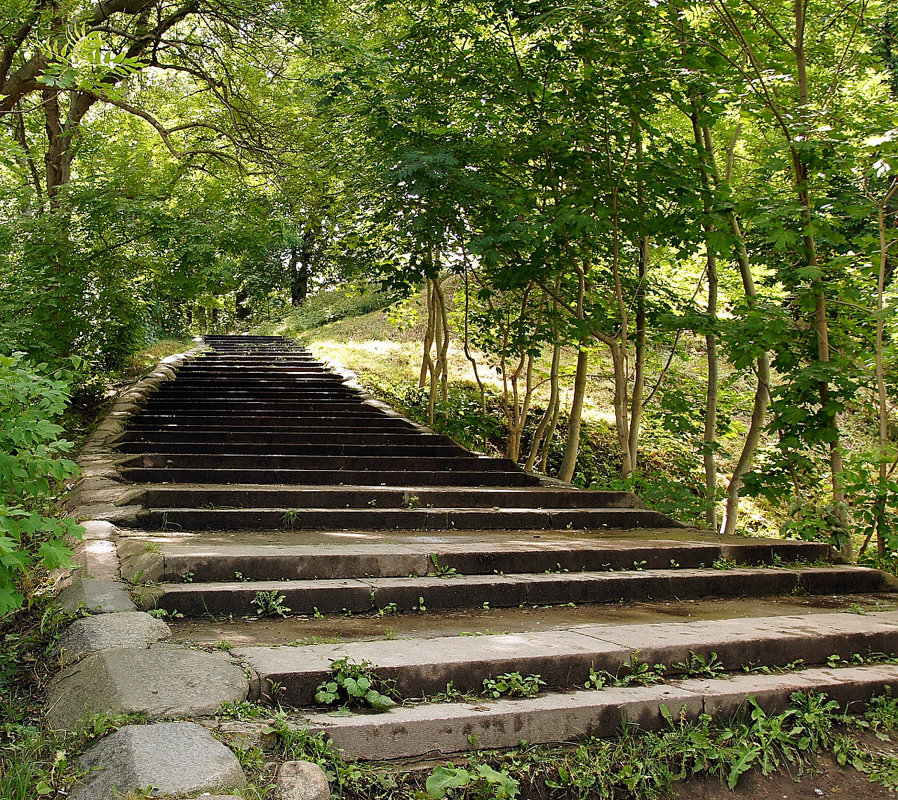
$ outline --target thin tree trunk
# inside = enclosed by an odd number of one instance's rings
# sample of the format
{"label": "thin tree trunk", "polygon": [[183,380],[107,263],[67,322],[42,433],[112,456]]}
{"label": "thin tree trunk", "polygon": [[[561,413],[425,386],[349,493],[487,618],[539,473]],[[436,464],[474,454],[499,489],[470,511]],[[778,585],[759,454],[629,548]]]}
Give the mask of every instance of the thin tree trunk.
{"label": "thin tree trunk", "polygon": [[535,429],[533,439],[524,468],[525,472],[532,472],[534,464],[541,447],[544,435],[553,417],[553,412],[556,408],[559,391],[559,386],[558,382],[561,350],[561,344],[557,337],[556,330],[556,339],[553,345],[553,351],[550,369],[550,396],[545,411]]}
{"label": "thin tree trunk", "polygon": [[575,470],[579,448],[579,438],[583,405],[586,389],[588,373],[588,351],[581,346],[578,352],[577,363],[564,457],[558,475],[559,479],[569,483],[573,477]]}

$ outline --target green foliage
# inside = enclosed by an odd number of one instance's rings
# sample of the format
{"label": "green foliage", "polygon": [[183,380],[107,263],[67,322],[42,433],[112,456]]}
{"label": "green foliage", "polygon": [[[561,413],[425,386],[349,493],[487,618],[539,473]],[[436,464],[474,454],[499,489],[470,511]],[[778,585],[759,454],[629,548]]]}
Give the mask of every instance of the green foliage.
{"label": "green foliage", "polygon": [[631,686],[648,686],[663,683],[667,667],[662,664],[649,665],[639,659],[639,651],[635,651],[628,661],[620,666],[615,675],[603,670],[598,671],[591,667],[584,687],[588,689],[601,689],[608,686],[626,687]]}
{"label": "green foliage", "polygon": [[51,516],[51,502],[60,483],[77,475],[75,463],[63,457],[73,445],[62,437],[63,428],[54,421],[61,416],[68,402],[71,374],[61,371],[49,371],[46,364],[33,365],[21,352],[0,356],[0,617],[20,606],[33,579],[31,572],[38,568],[51,569],[69,565],[71,552],[66,541],[80,536],[81,528],[71,519]]}
{"label": "green foliage", "polygon": [[437,800],[453,795],[453,789],[468,788],[470,798],[489,798],[493,800],[512,800],[519,795],[519,782],[503,771],[497,771],[487,764],[481,763],[469,767],[457,766],[437,766],[427,778],[425,786],[428,796]]}
{"label": "green foliage", "polygon": [[284,617],[288,615],[291,609],[283,604],[287,598],[276,590],[266,591],[261,590],[256,592],[251,601],[256,608],[260,616],[271,617],[279,616]]}
{"label": "green foliage", "polygon": [[321,683],[317,688],[315,696],[316,703],[326,706],[338,705],[343,707],[366,706],[378,711],[386,711],[395,706],[395,701],[388,696],[392,689],[374,673],[374,665],[366,661],[357,664],[347,657],[331,661],[331,678]]}
{"label": "green foliage", "polygon": [[546,685],[539,674],[534,674],[523,676],[518,672],[511,672],[483,679],[482,695],[496,699],[504,696],[511,697],[534,697],[539,693],[540,687]]}

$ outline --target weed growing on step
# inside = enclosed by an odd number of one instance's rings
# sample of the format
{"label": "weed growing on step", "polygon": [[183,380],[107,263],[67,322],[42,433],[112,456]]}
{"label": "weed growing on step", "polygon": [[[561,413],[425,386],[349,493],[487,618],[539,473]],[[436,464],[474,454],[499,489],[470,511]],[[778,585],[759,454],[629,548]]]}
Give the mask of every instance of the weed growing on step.
{"label": "weed growing on step", "polygon": [[716,652],[712,652],[707,656],[690,651],[688,658],[682,662],[677,663],[673,665],[673,669],[687,677],[702,678],[716,678],[720,677],[725,673],[725,669]]}
{"label": "weed growing on step", "polygon": [[286,617],[292,609],[284,605],[286,597],[275,590],[270,591],[260,591],[256,592],[251,602],[256,608],[260,616],[271,617],[277,616]]}
{"label": "weed growing on step", "polygon": [[331,678],[321,683],[317,688],[315,696],[316,703],[325,706],[353,707],[366,706],[378,711],[385,711],[395,706],[395,701],[388,695],[394,693],[393,687],[375,673],[373,664],[365,660],[359,663],[345,657],[331,662]]}
{"label": "weed growing on step", "polygon": [[730,570],[737,567],[737,563],[727,556],[721,555],[712,562],[712,568],[719,570]]}
{"label": "weed growing on step", "polygon": [[446,578],[457,577],[458,573],[456,569],[452,567],[440,565],[437,554],[430,554],[429,557],[433,567],[433,574],[441,578]]}
{"label": "weed growing on step", "polygon": [[638,656],[640,651],[635,651],[627,662],[621,665],[615,675],[603,670],[596,671],[594,667],[590,667],[589,676],[584,684],[585,688],[595,690],[604,688],[608,686],[622,687],[655,685],[664,681],[664,677],[667,667],[662,664],[651,665],[640,660]]}
{"label": "weed growing on step", "polygon": [[519,795],[519,783],[506,772],[497,770],[484,763],[469,766],[437,766],[425,781],[425,788],[427,795],[435,800],[441,800],[456,789],[462,788],[473,797],[485,797],[497,800],[512,800]]}
{"label": "weed growing on step", "polygon": [[541,687],[546,685],[539,674],[534,674],[522,676],[520,672],[515,671],[484,679],[482,694],[487,697],[498,699],[502,697],[533,697],[537,695]]}
{"label": "weed growing on step", "polygon": [[215,715],[217,718],[232,719],[241,721],[256,720],[270,717],[273,710],[269,707],[247,701],[240,701],[235,703],[229,702],[223,703]]}
{"label": "weed growing on step", "polygon": [[294,529],[299,511],[295,509],[288,509],[283,513],[281,520],[283,528]]}
{"label": "weed growing on step", "polygon": [[381,616],[392,615],[398,613],[398,607],[396,602],[390,602],[383,607],[378,610],[378,615]]}

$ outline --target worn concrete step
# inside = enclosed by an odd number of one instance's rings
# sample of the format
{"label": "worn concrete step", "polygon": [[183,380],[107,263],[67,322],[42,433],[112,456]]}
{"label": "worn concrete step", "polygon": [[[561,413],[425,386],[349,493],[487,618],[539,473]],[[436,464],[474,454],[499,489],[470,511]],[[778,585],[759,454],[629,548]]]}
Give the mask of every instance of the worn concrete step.
{"label": "worn concrete step", "polygon": [[302,469],[202,468],[165,468],[123,467],[120,471],[127,481],[157,483],[164,482],[179,483],[320,485],[441,486],[498,486],[509,487],[539,485],[539,479],[519,471],[478,471],[448,470],[444,471],[384,470],[377,471]]}
{"label": "worn concrete step", "polygon": [[306,456],[275,453],[266,455],[218,454],[207,454],[202,452],[157,454],[151,453],[137,454],[125,461],[124,466],[195,468],[207,467],[220,469],[235,468],[308,470],[319,469],[326,471],[348,470],[353,471],[418,471],[422,470],[484,472],[511,471],[516,467],[510,460],[473,456],[460,451],[449,456],[419,457],[402,455],[386,456],[342,456],[328,455]]}
{"label": "worn concrete step", "polygon": [[[211,443],[242,443],[266,445],[287,443],[320,446],[327,444],[349,446],[380,445],[386,440],[381,432],[361,433],[354,431],[304,429],[298,433],[287,430],[269,431],[252,429],[246,430],[216,426],[215,430],[182,430],[176,427],[165,427],[158,430],[128,430],[116,440],[116,446],[125,443]],[[412,429],[390,431],[388,441],[392,444],[399,446],[423,444],[440,446],[459,447],[447,437]]]}
{"label": "worn concrete step", "polygon": [[670,518],[649,509],[615,508],[542,510],[534,508],[496,509],[433,509],[327,508],[321,509],[305,507],[301,509],[275,508],[218,509],[202,508],[156,508],[142,512],[139,518],[142,525],[151,528],[175,527],[181,530],[226,530],[271,529],[317,530],[323,529],[364,530],[418,530],[422,531],[511,529],[546,530],[620,528],[654,528],[671,526],[673,522]]}
{"label": "worn concrete step", "polygon": [[[209,436],[198,442],[132,441],[117,444],[116,449],[123,453],[189,453],[194,452],[244,454],[269,454],[274,448],[279,454],[292,455],[311,455],[316,454],[336,456],[395,456],[400,455],[446,457],[471,454],[454,445],[432,444],[429,440],[398,443],[363,444],[339,442],[331,443],[326,440],[316,443],[300,443],[278,442],[275,447],[272,443],[211,441]],[[391,442],[390,437],[380,437],[380,442]]]}
{"label": "worn concrete step", "polygon": [[662,706],[670,717],[694,720],[704,713],[722,721],[751,710],[747,700],[749,696],[770,715],[788,709],[793,692],[822,693],[839,702],[841,708],[855,710],[870,697],[898,686],[898,665],[887,664],[839,669],[815,668],[782,674],[738,674],[725,679],[685,679],[661,685],[546,694],[537,698],[403,706],[382,714],[332,716],[322,713],[296,719],[297,724],[314,732],[324,732],[348,760],[408,759],[429,756],[440,759],[449,754],[516,747],[523,741],[533,744],[573,741],[588,736],[609,738],[620,734],[622,717],[645,731],[669,728]]}
{"label": "worn concrete step", "polygon": [[[447,489],[412,487],[379,487],[368,486],[315,487],[304,488],[284,487],[244,487],[222,486],[187,487],[157,486],[146,488],[142,501],[149,508],[172,507],[197,507],[244,508],[272,507],[293,509],[310,508],[500,508],[629,508],[640,507],[636,496],[628,492],[593,490],[575,490],[537,487],[524,489],[486,488]],[[827,551],[826,545],[812,543],[813,547],[824,557]]]}
{"label": "worn concrete step", "polygon": [[370,429],[379,430],[405,430],[414,429],[412,423],[398,417],[378,416],[370,418],[351,416],[313,416],[302,418],[287,416],[276,416],[204,415],[164,415],[142,414],[130,419],[128,427],[132,429],[151,429],[155,427],[174,426],[181,428],[218,427],[245,428],[258,427],[326,430],[336,428],[365,431]]}
{"label": "worn concrete step", "polygon": [[473,637],[442,637],[311,645],[303,647],[246,647],[232,652],[259,677],[250,692],[256,697],[265,696],[273,682],[283,688],[278,700],[299,706],[313,706],[316,687],[329,676],[331,661],[345,657],[356,663],[368,660],[381,678],[395,682],[396,690],[402,698],[418,698],[443,692],[449,683],[459,692],[480,691],[484,679],[510,672],[540,675],[549,690],[584,686],[592,670],[617,676],[633,658],[652,667],[662,665],[665,679],[686,674],[697,665],[696,655],[710,663],[712,653],[720,671],[734,672],[757,667],[779,668],[797,662],[806,667],[827,664],[833,655],[843,660],[873,652],[898,656],[898,612],[892,611],[864,615],[840,613],[727,620],[626,625],[583,624],[566,629],[515,634]]}
{"label": "worn concrete step", "polygon": [[248,398],[240,400],[224,401],[212,399],[202,400],[198,398],[178,397],[169,399],[151,399],[143,409],[143,413],[165,413],[190,412],[200,409],[210,412],[228,411],[237,408],[241,413],[258,412],[284,412],[295,413],[328,411],[329,412],[377,412],[383,415],[383,412],[358,400],[336,400],[326,401],[304,400],[298,401],[277,398],[263,399]]}
{"label": "worn concrete step", "polygon": [[633,532],[616,531],[615,538],[530,531],[499,534],[493,531],[426,537],[425,541],[413,534],[392,537],[364,535],[346,541],[339,533],[285,535],[283,531],[259,534],[251,540],[198,535],[192,531],[172,542],[162,530],[148,551],[146,538],[135,537],[121,541],[118,549],[124,577],[130,580],[142,571],[146,580],[174,582],[189,574],[194,582],[228,582],[238,574],[247,581],[392,577],[455,572],[470,575],[516,574],[556,574],[621,570],[698,569],[723,561],[722,566],[825,561],[831,553],[828,544],[792,541],[714,541],[666,539],[662,536],[691,533],[681,529],[655,532],[656,539],[634,537]]}
{"label": "worn concrete step", "polygon": [[239,422],[250,419],[271,420],[277,421],[290,420],[307,423],[323,419],[370,421],[377,421],[394,418],[377,409],[359,404],[355,409],[332,409],[328,403],[322,403],[309,409],[295,411],[284,407],[267,409],[241,403],[218,404],[214,403],[197,403],[191,407],[179,409],[146,408],[140,413],[139,419],[147,421],[160,421],[169,422],[175,420],[199,421],[210,418],[233,420]]}
{"label": "worn concrete step", "polygon": [[770,616],[810,616],[841,611],[858,615],[868,612],[898,610],[898,593],[869,595],[788,595],[784,597],[734,598],[708,598],[677,601],[639,601],[609,605],[599,604],[452,610],[433,614],[382,614],[269,617],[217,617],[168,619],[176,639],[210,647],[224,640],[234,647],[285,646],[299,647],[316,644],[443,637],[479,638],[485,636],[520,634],[544,631],[565,630],[583,625],[627,625],[674,622],[720,621]]}
{"label": "worn concrete step", "polygon": [[178,396],[195,396],[200,397],[219,396],[223,398],[238,397],[243,395],[264,396],[283,392],[285,397],[303,398],[302,396],[327,398],[338,397],[357,397],[362,393],[335,380],[318,377],[305,379],[240,381],[224,378],[218,379],[182,381],[177,380],[162,384],[154,394],[155,397]]}
{"label": "worn concrete step", "polygon": [[420,610],[423,605],[427,610],[574,603],[614,603],[622,601],[696,598],[707,597],[785,595],[796,591],[817,594],[863,593],[888,590],[888,583],[880,571],[858,567],[829,567],[796,569],[738,568],[726,570],[702,569],[633,570],[617,572],[589,572],[562,574],[461,575],[454,577],[421,577],[291,581],[257,581],[237,583],[162,584],[147,591],[144,603],[192,616],[207,614],[252,614],[256,609],[251,602],[258,592],[275,592],[294,613],[361,613],[388,608],[401,612]]}

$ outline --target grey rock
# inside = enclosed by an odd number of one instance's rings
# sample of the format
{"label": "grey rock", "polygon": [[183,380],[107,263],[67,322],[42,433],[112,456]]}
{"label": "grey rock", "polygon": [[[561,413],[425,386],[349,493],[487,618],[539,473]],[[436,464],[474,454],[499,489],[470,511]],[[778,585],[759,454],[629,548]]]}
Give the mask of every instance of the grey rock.
{"label": "grey rock", "polygon": [[231,663],[224,654],[211,654],[166,644],[156,644],[147,649],[117,648],[101,650],[85,657],[77,664],[59,673],[49,684],[46,714],[47,720],[53,729],[74,730],[80,721],[98,713],[113,714],[131,713],[144,714],[151,719],[211,715],[225,702],[235,703],[246,699],[249,685],[242,669]]}
{"label": "grey rock", "polygon": [[136,611],[136,607],[122,583],[108,580],[82,579],[74,582],[60,594],[58,600],[62,609],[70,613],[74,614],[83,609],[90,613],[106,613]]}
{"label": "grey rock", "polygon": [[245,776],[235,755],[200,726],[192,723],[159,723],[146,726],[126,726],[89,749],[81,758],[82,766],[93,771],[73,788],[69,800],[106,800],[139,789],[153,786],[153,796],[193,793],[245,788]]}
{"label": "grey rock", "polygon": [[305,761],[286,761],[277,769],[276,784],[273,794],[274,800],[329,800],[331,795],[327,779],[322,769],[316,764]]}
{"label": "grey rock", "polygon": [[57,648],[57,652],[63,665],[71,664],[93,653],[104,649],[118,647],[146,647],[153,643],[171,636],[171,630],[162,620],[158,620],[143,612],[128,612],[126,613],[111,613],[79,619],[70,625],[61,636]]}
{"label": "grey rock", "polygon": [[[82,540],[106,540],[115,538],[118,528],[106,520],[86,520],[80,523],[84,529],[82,536]],[[121,492],[121,487],[110,480],[108,488]]]}

